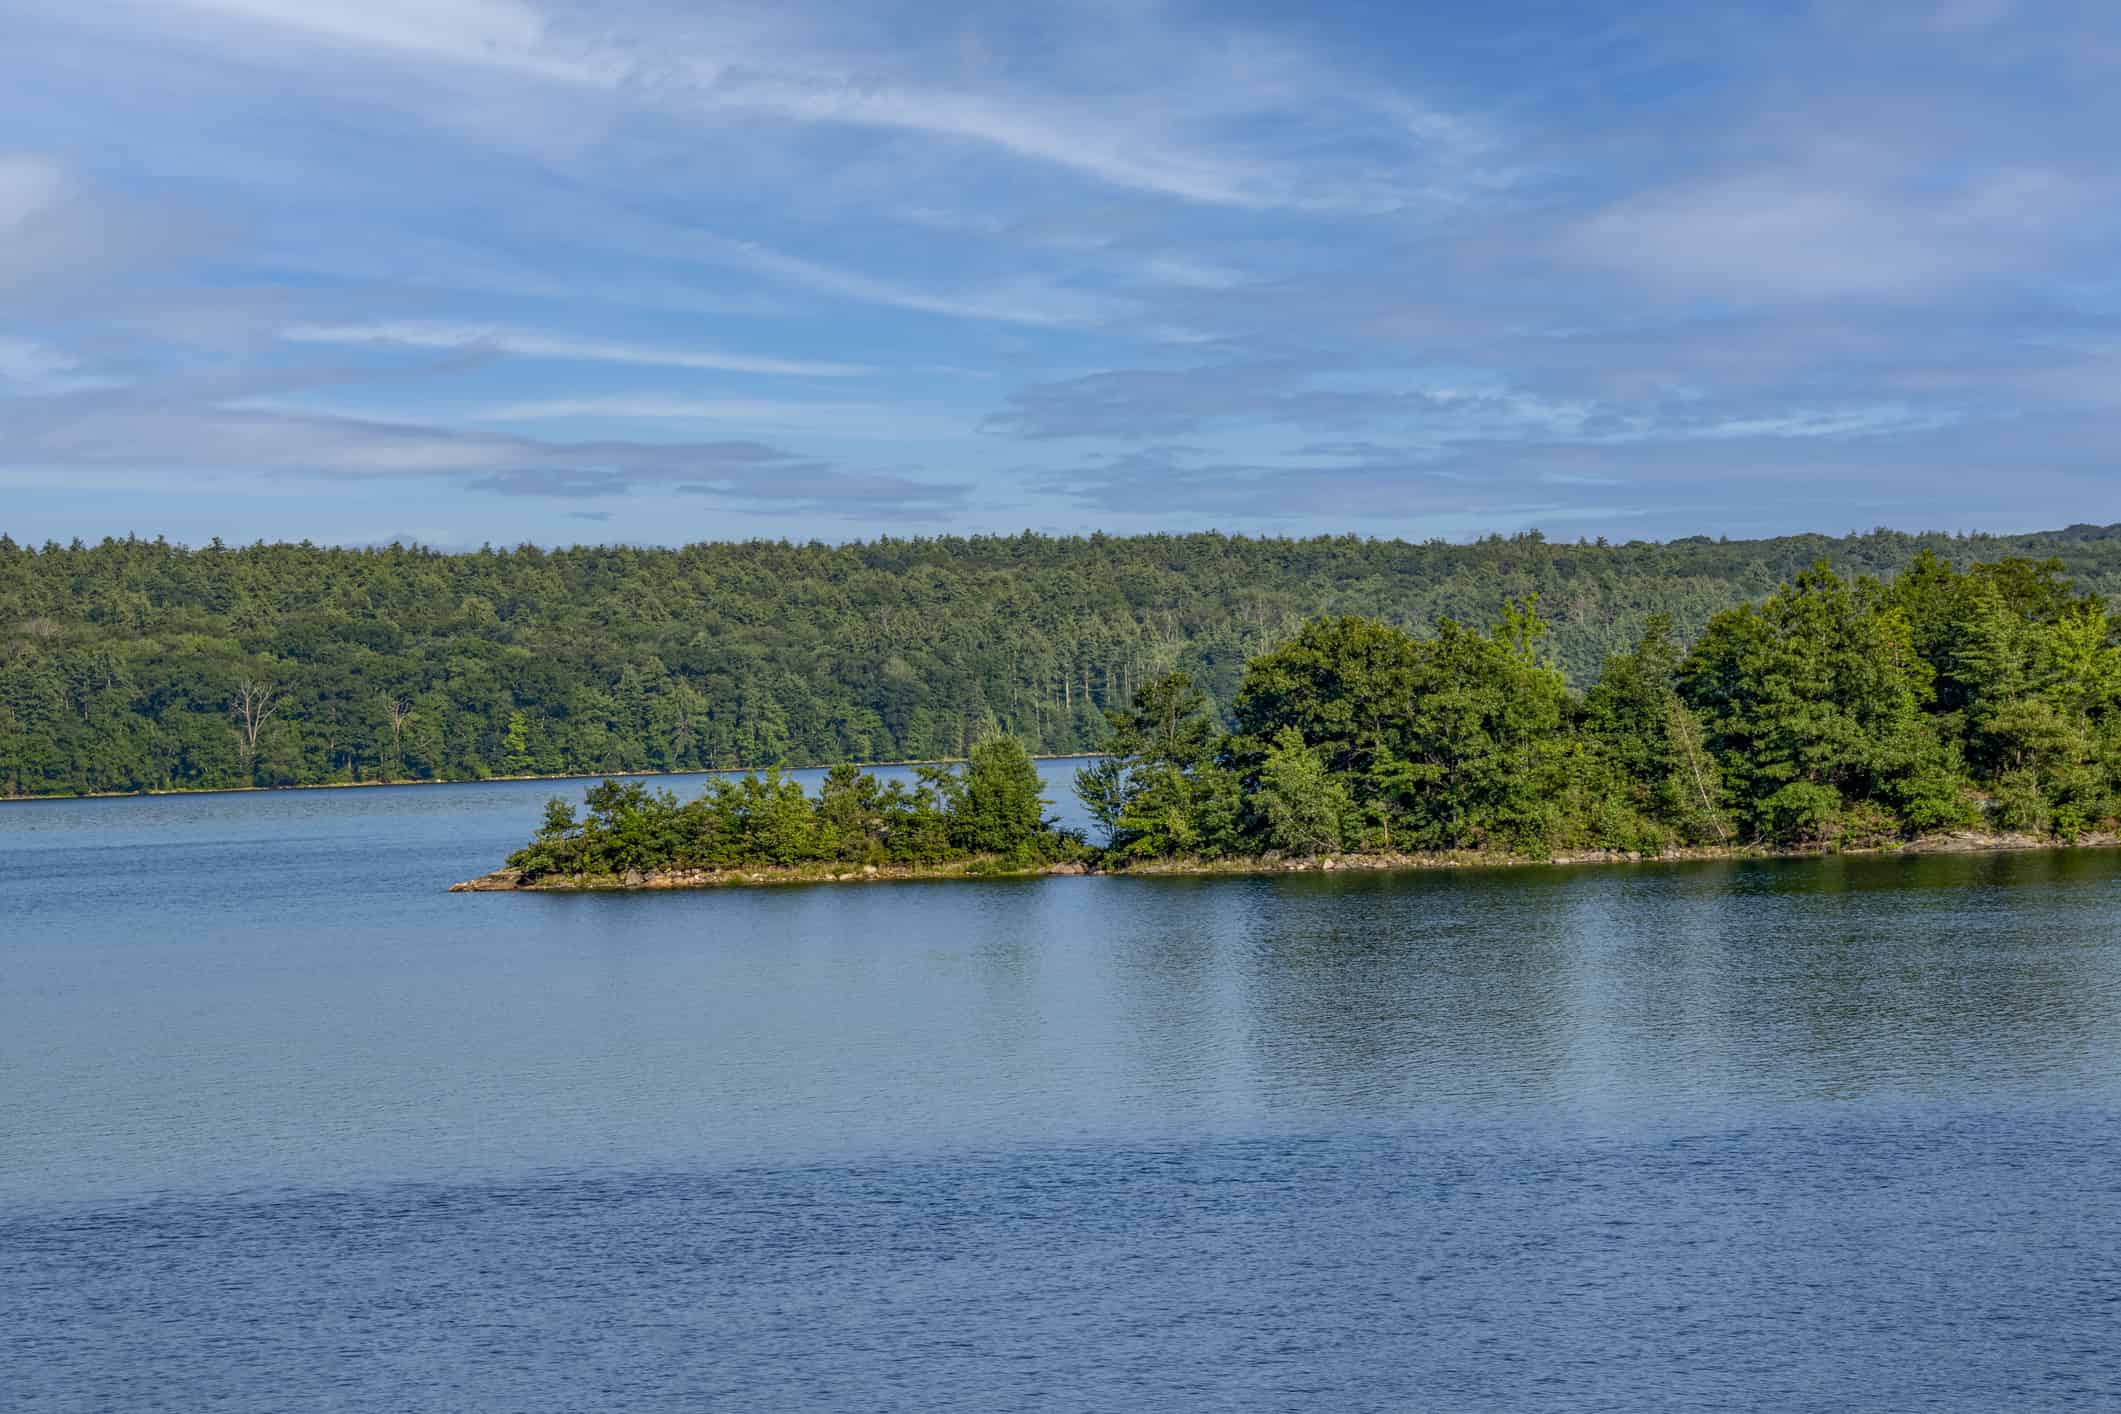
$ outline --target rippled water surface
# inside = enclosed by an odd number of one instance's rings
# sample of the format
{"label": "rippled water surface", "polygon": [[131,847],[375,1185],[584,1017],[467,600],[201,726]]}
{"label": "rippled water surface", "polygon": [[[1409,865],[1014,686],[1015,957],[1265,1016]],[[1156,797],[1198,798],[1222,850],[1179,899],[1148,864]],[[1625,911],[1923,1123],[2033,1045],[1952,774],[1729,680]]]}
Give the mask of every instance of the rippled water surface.
{"label": "rippled water surface", "polygon": [[0,805],[0,1406],[10,1410],[1199,1409],[1229,1410],[2121,1409],[2121,855],[2105,852],[1229,880],[1057,879],[582,897],[445,894],[527,836],[550,785],[504,785]]}

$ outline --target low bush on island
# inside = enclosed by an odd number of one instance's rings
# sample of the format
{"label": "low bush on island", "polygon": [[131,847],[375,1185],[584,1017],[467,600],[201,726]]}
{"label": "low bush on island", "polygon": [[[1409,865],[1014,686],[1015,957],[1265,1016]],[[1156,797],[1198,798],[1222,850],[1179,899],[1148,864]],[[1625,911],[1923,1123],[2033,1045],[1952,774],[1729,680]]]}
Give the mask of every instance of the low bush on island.
{"label": "low bush on island", "polygon": [[981,858],[1026,867],[1084,857],[1103,866],[1317,854],[1472,852],[1540,858],[1566,851],[1665,852],[1677,847],[1863,848],[1951,830],[2070,839],[2113,828],[2121,809],[2121,651],[2103,599],[2075,591],[2056,564],[2011,559],[1961,572],[1926,553],[1890,585],[1813,566],[1761,603],[1718,614],[1684,651],[1661,618],[1579,695],[1552,660],[1536,602],[1506,604],[1500,625],[1483,633],[1446,619],[1427,637],[1354,616],[1319,620],[1247,663],[1227,722],[1184,672],[1153,677],[1108,718],[1104,755],[1076,775],[1076,793],[1105,837],[1095,850],[1049,823],[1028,751],[1009,737],[983,742],[965,768],[921,767],[911,789],[836,766],[815,800],[777,772],[714,782],[696,802],[609,781],[592,791],[585,822],[557,800],[537,841],[510,862],[527,874],[791,865],[817,860],[930,865]]}

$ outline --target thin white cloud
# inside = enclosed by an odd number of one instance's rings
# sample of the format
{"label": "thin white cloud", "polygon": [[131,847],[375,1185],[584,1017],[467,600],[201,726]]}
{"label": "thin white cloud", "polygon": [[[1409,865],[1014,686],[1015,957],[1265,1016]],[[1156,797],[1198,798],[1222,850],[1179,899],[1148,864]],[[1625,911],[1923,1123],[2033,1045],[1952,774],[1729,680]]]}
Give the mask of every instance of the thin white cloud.
{"label": "thin white cloud", "polygon": [[117,404],[71,415],[57,411],[31,421],[9,459],[25,463],[88,466],[176,466],[232,470],[264,469],[370,475],[429,475],[493,471],[521,464],[523,445],[499,438],[468,438],[425,427],[206,407]]}
{"label": "thin white cloud", "polygon": [[[623,93],[644,103],[718,114],[754,114],[796,123],[847,126],[962,142],[1067,170],[1107,185],[1203,204],[1255,210],[1388,211],[1435,197],[1450,182],[1427,168],[1456,166],[1493,145],[1475,124],[1390,92],[1371,92],[1315,65],[1286,43],[1243,42],[1228,33],[1210,47],[1160,21],[1136,15],[1142,49],[1168,51],[1175,60],[1130,92],[1089,101],[1019,85],[989,90],[878,76],[902,55],[852,54],[789,23],[722,21],[706,40],[679,31],[664,50],[653,37],[626,43],[555,26],[540,10],[514,0],[180,0],[181,5],[238,23],[385,55],[493,69],[546,81]],[[1314,120],[1330,108],[1375,139],[1391,139],[1408,150],[1357,165],[1321,163],[1315,147],[1299,158],[1268,155],[1220,130],[1265,118]]]}
{"label": "thin white cloud", "polygon": [[610,84],[623,77],[625,67],[592,51],[562,52],[549,41],[547,20],[536,10],[515,0],[176,0],[177,4],[336,43],[398,53],[411,57],[497,68],[546,79],[576,83]]}
{"label": "thin white cloud", "polygon": [[28,385],[39,385],[52,378],[69,374],[79,367],[77,361],[39,343],[24,339],[0,336],[0,381]]}
{"label": "thin white cloud", "polygon": [[1746,174],[1632,196],[1578,222],[1564,239],[1564,253],[1579,261],[1628,272],[1652,284],[1711,294],[1816,298],[1919,293],[1980,276],[2023,271],[2029,243],[2060,232],[2078,208],[2077,192],[2068,178],[2036,167],[1993,171],[1953,192],[1903,190],[1888,172],[1793,169]]}
{"label": "thin white cloud", "polygon": [[[717,109],[757,112],[786,120],[882,129],[969,143],[1074,172],[1106,185],[1207,205],[1244,209],[1377,214],[1437,201],[1452,204],[1464,199],[1465,159],[1493,144],[1467,120],[1436,118],[1419,131],[1404,120],[1410,105],[1395,95],[1355,98],[1329,74],[1307,75],[1300,92],[1275,92],[1211,76],[1191,93],[1172,95],[1178,76],[1164,87],[1091,104],[1021,88],[992,94],[913,84],[882,85],[858,76],[820,73],[793,75],[719,64],[696,68],[698,100]],[[1402,148],[1392,158],[1366,163],[1326,157],[1316,148],[1301,157],[1284,157],[1224,135],[1227,129],[1266,122],[1285,129],[1295,115],[1337,108],[1339,120],[1371,141],[1393,140]],[[1493,165],[1472,181],[1477,187],[1503,184],[1508,173]]]}
{"label": "thin white cloud", "polygon": [[[107,291],[118,280],[145,267],[170,263],[192,248],[196,232],[179,212],[159,210],[159,224],[150,228],[135,208],[105,199],[82,183],[73,165],[43,153],[0,153],[0,313],[54,300],[83,287]],[[0,67],[0,87],[7,79]]]}
{"label": "thin white cloud", "polygon": [[1123,301],[1025,280],[971,293],[940,294],[838,268],[751,243],[703,239],[702,248],[730,262],[820,292],[862,302],[949,317],[1047,327],[1082,326],[1108,322],[1130,308]]}
{"label": "thin white cloud", "polygon": [[875,88],[833,78],[791,78],[715,68],[701,71],[703,99],[715,107],[756,111],[788,119],[890,129],[981,144],[1018,156],[1067,168],[1112,185],[1208,204],[1260,209],[1281,206],[1341,205],[1320,186],[1307,195],[1261,163],[1146,139],[1144,133],[1119,127],[1087,109],[1059,115],[1036,112],[1022,95],[1002,102],[973,94],[912,87]]}
{"label": "thin white cloud", "polygon": [[958,506],[969,489],[962,483],[850,470],[751,439],[722,439],[674,443],[613,440],[552,442],[498,433],[461,433],[423,425],[268,410],[142,402],[127,396],[86,397],[51,402],[20,419],[0,449],[0,470],[66,468],[70,473],[182,468],[210,475],[325,476],[397,480],[446,479],[496,494],[573,500],[624,496],[643,486],[660,486],[742,505],[803,506],[831,514],[902,514]]}
{"label": "thin white cloud", "polygon": [[344,345],[379,344],[418,348],[488,350],[520,357],[699,369],[754,374],[845,378],[875,371],[864,365],[741,354],[691,347],[669,347],[573,336],[503,326],[431,321],[377,321],[353,324],[290,326],[280,336],[292,342]]}
{"label": "thin white cloud", "polygon": [[118,380],[89,372],[79,359],[37,341],[0,335],[0,396],[56,396],[74,392],[118,386]]}
{"label": "thin white cloud", "polygon": [[500,404],[471,412],[471,420],[493,422],[539,421],[597,417],[654,419],[759,420],[792,418],[821,407],[840,407],[848,405],[820,404],[738,399],[701,399],[649,394],[552,399]]}
{"label": "thin white cloud", "polygon": [[1895,435],[1934,430],[1951,425],[1961,420],[1957,414],[1941,411],[1922,411],[1899,405],[1837,409],[1795,409],[1768,416],[1730,419],[1672,433],[1675,440],[1727,441],[1753,439],[1839,439]]}
{"label": "thin white cloud", "polygon": [[64,169],[56,162],[46,157],[25,153],[0,153],[0,235],[19,229],[35,216],[59,204],[69,192],[69,184]]}
{"label": "thin white cloud", "polygon": [[968,419],[879,403],[696,398],[649,393],[523,401],[481,408],[469,414],[470,420],[494,424],[599,419],[743,424],[834,435],[892,437],[969,435],[975,430]]}
{"label": "thin white cloud", "polygon": [[1193,289],[1210,290],[1227,290],[1243,284],[1246,276],[1233,268],[1194,257],[1179,255],[1164,255],[1151,258],[1142,265],[1144,275],[1153,282]]}

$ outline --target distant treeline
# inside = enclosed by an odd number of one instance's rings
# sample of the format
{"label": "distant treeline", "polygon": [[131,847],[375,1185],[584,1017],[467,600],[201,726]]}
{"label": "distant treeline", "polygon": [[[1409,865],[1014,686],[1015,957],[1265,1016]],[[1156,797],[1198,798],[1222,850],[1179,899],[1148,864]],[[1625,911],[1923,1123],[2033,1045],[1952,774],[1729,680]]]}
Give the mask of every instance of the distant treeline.
{"label": "distant treeline", "polygon": [[1461,545],[1340,538],[1256,539],[1218,535],[891,539],[841,546],[764,543],[441,553],[403,546],[353,551],[294,545],[185,548],[140,539],[26,549],[0,534],[0,795],[955,758],[999,734],[1056,754],[1102,747],[1108,709],[1125,708],[1155,679],[1181,671],[1206,695],[1211,717],[1242,726],[1240,687],[1248,661],[1320,617],[1359,616],[1431,643],[1444,620],[1486,626],[1503,602],[1532,603],[1549,628],[1540,659],[1580,688],[1661,615],[1674,645],[1694,642],[1717,612],[1762,596],[1823,558],[1839,573],[1892,577],[1925,550],[1944,563],[2052,558],[2088,592],[2121,592],[2121,526],[2016,537],[1874,534],[1745,542],[1562,544],[1531,534]]}
{"label": "distant treeline", "polygon": [[[1313,621],[1245,666],[1228,724],[1183,671],[1152,678],[1107,719],[1106,755],[1078,773],[1075,790],[1102,831],[1102,863],[1320,853],[1474,851],[1537,856],[1589,848],[1660,853],[1676,845],[1876,845],[1931,832],[1971,829],[2069,837],[2114,826],[2121,809],[2121,653],[2104,599],[2075,591],[2054,562],[2007,559],[1961,572],[1925,551],[1895,581],[1844,580],[1821,561],[1757,605],[1718,613],[1687,652],[1660,615],[1579,694],[1551,659],[1548,626],[1533,603],[1508,603],[1488,632],[1444,620],[1430,637],[1354,616]],[[592,792],[586,821],[556,799],[537,841],[510,861],[531,875],[812,863],[938,863],[981,856],[1025,866],[1067,857],[1085,846],[1045,823],[1031,757],[1015,739],[993,737],[975,748],[969,769],[924,768],[911,792],[839,765],[816,800],[777,776],[715,781],[698,802],[609,782]]]}

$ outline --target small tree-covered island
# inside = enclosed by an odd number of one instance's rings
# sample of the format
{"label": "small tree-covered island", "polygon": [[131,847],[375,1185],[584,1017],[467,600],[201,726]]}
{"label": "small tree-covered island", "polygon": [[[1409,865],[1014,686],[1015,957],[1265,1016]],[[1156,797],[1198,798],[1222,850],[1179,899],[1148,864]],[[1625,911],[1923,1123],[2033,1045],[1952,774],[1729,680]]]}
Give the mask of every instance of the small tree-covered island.
{"label": "small tree-covered island", "polygon": [[2010,558],[1961,571],[1925,552],[1892,582],[1841,578],[1822,561],[1760,603],[1717,614],[1689,647],[1660,618],[1577,694],[1553,661],[1536,601],[1504,604],[1499,624],[1482,632],[1444,618],[1425,636],[1356,616],[1316,620],[1248,662],[1226,722],[1184,672],[1152,677],[1108,717],[1102,756],[1076,774],[1075,790],[1102,837],[1093,839],[1055,827],[1029,750],[1006,735],[980,742],[963,766],[921,766],[910,787],[837,765],[814,797],[777,771],[715,780],[692,802],[636,783],[605,782],[588,792],[586,816],[556,798],[535,838],[500,871],[458,889],[674,887],[727,883],[1054,872],[1354,868],[1720,853],[2111,842],[2121,810],[2121,650],[2103,598],[2075,591],[2057,563]]}

